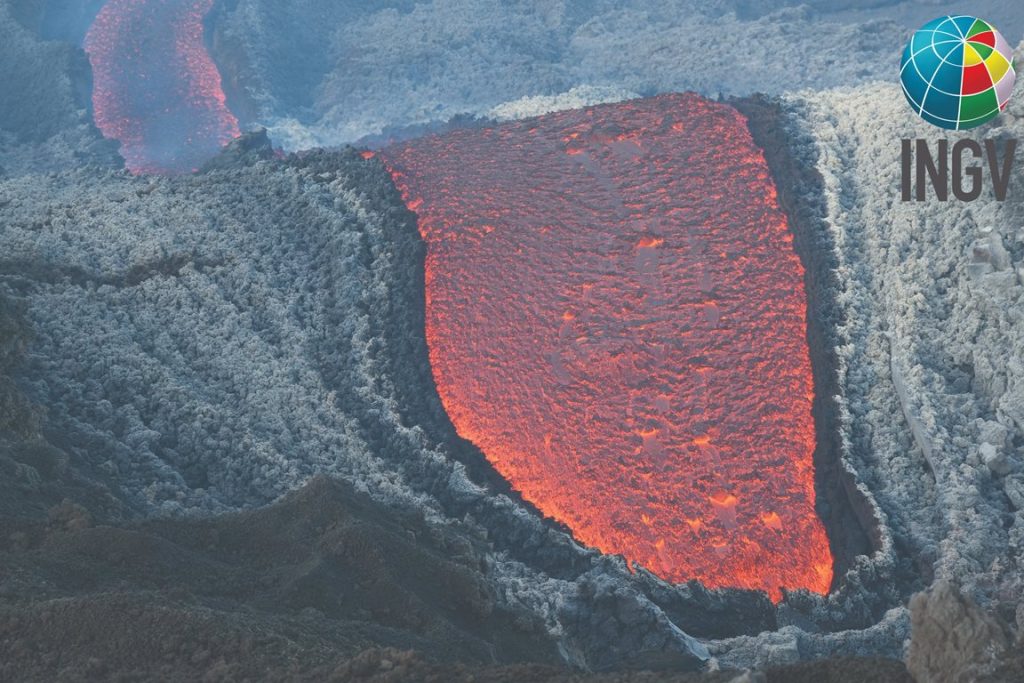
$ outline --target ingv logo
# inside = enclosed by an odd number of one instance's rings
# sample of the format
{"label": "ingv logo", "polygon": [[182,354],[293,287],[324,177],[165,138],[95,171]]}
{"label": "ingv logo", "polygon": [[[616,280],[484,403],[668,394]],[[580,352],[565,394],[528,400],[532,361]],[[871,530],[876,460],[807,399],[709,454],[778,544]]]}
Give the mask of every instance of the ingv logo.
{"label": "ingv logo", "polygon": [[[927,23],[913,35],[905,48],[901,62],[900,75],[903,92],[915,113],[933,125],[950,130],[970,129],[994,119],[1007,106],[1015,81],[1012,47],[990,23],[971,16],[959,15],[941,17]],[[937,200],[948,200],[952,170],[952,189],[954,197],[965,202],[975,199],[981,194],[985,166],[965,163],[965,152],[973,162],[985,154],[995,197],[1001,201],[1006,196],[1017,140],[1008,140],[1001,155],[994,140],[984,140],[983,144],[971,139],[959,140],[950,147],[948,140],[939,140],[937,154],[933,154],[927,140],[903,140],[901,193],[903,201],[926,199],[926,183],[932,184]],[[971,183],[965,188],[965,175]]]}

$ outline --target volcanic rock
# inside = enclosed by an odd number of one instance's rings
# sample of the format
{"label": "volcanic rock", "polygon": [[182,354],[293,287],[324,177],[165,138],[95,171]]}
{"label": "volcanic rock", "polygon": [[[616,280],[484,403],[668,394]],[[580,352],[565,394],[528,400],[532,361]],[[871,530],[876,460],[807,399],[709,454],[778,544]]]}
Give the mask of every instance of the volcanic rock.
{"label": "volcanic rock", "polygon": [[908,670],[917,680],[932,683],[965,683],[992,672],[1000,659],[1005,655],[1010,643],[1006,626],[979,608],[971,599],[964,596],[949,582],[939,580],[927,591],[915,595],[910,602],[912,633],[907,659]]}

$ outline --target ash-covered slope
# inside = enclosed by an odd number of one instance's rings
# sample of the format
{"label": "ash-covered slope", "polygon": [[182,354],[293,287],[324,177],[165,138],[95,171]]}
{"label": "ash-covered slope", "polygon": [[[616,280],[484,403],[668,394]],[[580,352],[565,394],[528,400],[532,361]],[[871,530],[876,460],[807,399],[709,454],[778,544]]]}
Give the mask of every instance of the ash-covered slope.
{"label": "ash-covered slope", "polygon": [[[120,679],[172,681],[245,680],[507,683],[524,681],[630,683],[724,683],[750,680],[728,671],[708,674],[661,671],[629,672],[582,675],[559,665],[555,647],[532,615],[503,608],[480,567],[486,544],[425,524],[419,516],[388,509],[338,481],[320,477],[270,507],[198,520],[151,521],[112,527],[98,523],[82,507],[69,503],[54,508],[45,521],[0,520],[0,679],[15,681],[82,681]],[[889,660],[837,660],[772,668],[760,681],[910,682],[902,664]],[[672,663],[652,656],[643,662],[649,668]]]}
{"label": "ash-covered slope", "polygon": [[[896,87],[886,85],[789,98],[789,108],[800,129],[815,140],[826,205],[825,223],[834,243],[839,285],[837,300],[844,310],[838,334],[846,456],[877,500],[898,553],[914,560],[922,579],[943,578],[964,586],[973,596],[1013,614],[1024,580],[1020,559],[1024,528],[1024,461],[1024,368],[1019,359],[1024,349],[1022,266],[1024,184],[1017,163],[1006,202],[994,202],[989,184],[977,202],[899,201],[899,138],[939,137],[906,108]],[[950,139],[1022,137],[1020,98],[995,123],[976,131],[947,134]]]}
{"label": "ash-covered slope", "polygon": [[[516,110],[559,109],[670,92],[695,91],[706,96],[788,92],[803,88],[826,89],[894,79],[900,49],[911,30],[945,10],[916,0],[822,0],[804,1],[732,0],[665,2],[638,0],[569,0],[565,2],[514,1],[304,0],[283,6],[275,0],[227,0],[211,15],[211,52],[222,73],[231,107],[243,122],[268,126],[275,141],[290,150],[341,144],[405,126],[443,121],[460,114],[507,116]],[[997,0],[977,0],[969,10],[994,21],[1013,44],[1024,29],[1024,11]]]}
{"label": "ash-covered slope", "polygon": [[[832,87],[888,77],[892,70],[890,52],[904,40],[907,28],[884,18],[884,11],[860,12],[862,3],[817,3],[817,9],[786,7],[764,2],[681,2],[665,3],[573,0],[558,3],[488,0],[484,2],[335,1],[311,0],[289,4],[287,13],[276,0],[231,0],[212,16],[212,53],[223,75],[231,106],[243,121],[269,126],[274,140],[291,150],[344,143],[394,127],[445,120],[459,114],[485,115],[502,103],[575,91],[566,103],[606,101],[632,96],[692,90],[706,95],[772,93],[803,87]],[[858,12],[853,18],[832,19],[827,12],[845,7]]]}

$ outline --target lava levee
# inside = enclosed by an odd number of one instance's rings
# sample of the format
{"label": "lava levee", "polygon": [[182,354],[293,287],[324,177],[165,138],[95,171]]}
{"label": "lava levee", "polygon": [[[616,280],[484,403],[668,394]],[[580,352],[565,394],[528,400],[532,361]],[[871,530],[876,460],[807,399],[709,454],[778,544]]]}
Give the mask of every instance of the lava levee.
{"label": "lava levee", "polygon": [[609,553],[617,553],[672,582],[697,579],[710,587],[761,588],[778,601],[781,587],[828,592],[833,565],[824,526],[815,512],[813,395],[802,268],[762,152],[754,144],[743,116],[733,108],[689,93],[603,105],[483,128],[457,130],[393,145],[381,152],[418,223],[426,245],[426,334],[433,373],[443,403],[459,434],[473,442],[526,500],[569,527],[580,541]]}
{"label": "lava levee", "polygon": [[168,173],[192,171],[218,152],[223,145],[239,135],[238,122],[227,107],[219,72],[205,48],[203,21],[215,0],[107,0],[89,29],[84,44],[92,66],[94,83],[92,99],[96,124],[105,137],[118,140],[127,167],[134,172]]}

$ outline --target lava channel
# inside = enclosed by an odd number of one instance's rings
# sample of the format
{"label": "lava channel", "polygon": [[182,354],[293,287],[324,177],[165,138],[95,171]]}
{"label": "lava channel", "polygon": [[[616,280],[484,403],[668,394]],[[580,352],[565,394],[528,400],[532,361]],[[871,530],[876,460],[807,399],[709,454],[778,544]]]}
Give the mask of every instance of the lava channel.
{"label": "lava channel", "polygon": [[193,171],[239,134],[238,122],[227,107],[219,73],[205,47],[203,36],[203,20],[215,0],[108,0],[89,29],[84,45],[92,66],[94,83],[92,97],[95,122],[105,137],[121,141],[120,152],[130,170],[137,173],[168,173]]}
{"label": "lava channel", "polygon": [[479,129],[460,130],[393,145],[381,152],[426,242],[426,333],[432,369],[441,399],[459,434],[475,443],[512,486],[541,511],[568,526],[579,540],[606,553],[617,553],[673,582],[698,579],[708,586],[762,589],[778,602],[782,587],[828,593],[833,564],[825,529],[815,510],[813,392],[802,268],[762,152],[754,144],[743,116],[730,106],[685,93],[604,105]]}

